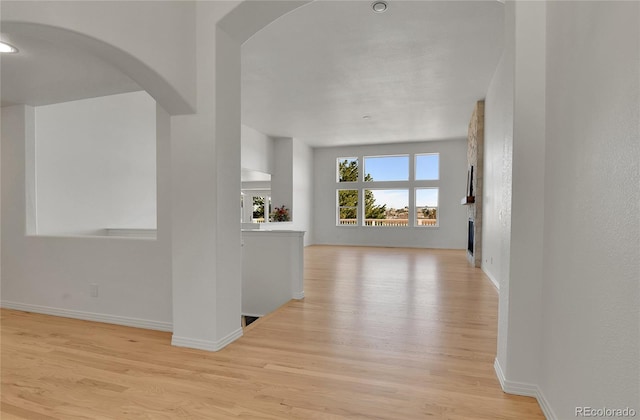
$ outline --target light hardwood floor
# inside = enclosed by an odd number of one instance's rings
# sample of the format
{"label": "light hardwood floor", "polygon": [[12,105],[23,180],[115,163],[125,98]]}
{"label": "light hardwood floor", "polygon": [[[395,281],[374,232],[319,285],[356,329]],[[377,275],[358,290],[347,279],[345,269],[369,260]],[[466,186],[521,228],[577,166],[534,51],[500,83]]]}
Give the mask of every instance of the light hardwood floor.
{"label": "light hardwood floor", "polygon": [[305,249],[305,300],[289,302],[279,310],[247,327],[243,337],[217,353],[170,347],[170,333],[159,332],[6,310],[2,310],[1,372],[2,378],[2,419],[220,419],[231,418],[258,419],[505,419],[544,419],[535,399],[503,394],[492,368],[496,350],[497,292],[482,272],[467,265],[464,251],[315,246]]}

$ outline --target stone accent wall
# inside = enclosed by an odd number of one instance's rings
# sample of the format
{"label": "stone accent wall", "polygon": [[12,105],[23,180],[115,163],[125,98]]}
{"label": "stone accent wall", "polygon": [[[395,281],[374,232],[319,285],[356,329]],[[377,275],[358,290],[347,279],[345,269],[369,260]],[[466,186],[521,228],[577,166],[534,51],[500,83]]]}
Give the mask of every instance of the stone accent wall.
{"label": "stone accent wall", "polygon": [[467,252],[468,261],[476,267],[481,267],[482,255],[482,206],[483,184],[483,160],[484,138],[484,99],[476,103],[469,125],[468,134],[468,138],[467,159],[469,168],[473,166],[473,195],[475,198],[475,202],[467,205],[469,219],[474,221],[474,234],[473,255]]}

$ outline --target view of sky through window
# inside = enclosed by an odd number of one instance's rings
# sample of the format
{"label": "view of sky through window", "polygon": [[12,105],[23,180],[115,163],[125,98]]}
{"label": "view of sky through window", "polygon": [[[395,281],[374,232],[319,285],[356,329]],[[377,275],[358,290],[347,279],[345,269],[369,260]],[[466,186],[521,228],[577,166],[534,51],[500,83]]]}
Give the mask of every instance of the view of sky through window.
{"label": "view of sky through window", "polygon": [[409,156],[405,155],[406,156],[389,156],[367,157],[364,158],[364,168],[365,174],[371,175],[371,181],[407,181],[409,178]]}
{"label": "view of sky through window", "polygon": [[388,189],[373,189],[372,191],[375,201],[377,205],[386,205],[388,209],[402,209],[408,206],[408,189],[396,189],[392,190]]}
{"label": "view of sky through window", "polygon": [[416,190],[416,207],[422,207],[426,206],[429,207],[437,207],[438,203],[438,188],[420,188]]}
{"label": "view of sky through window", "polygon": [[439,180],[439,154],[435,154],[422,154],[416,155],[415,170],[415,180]]}

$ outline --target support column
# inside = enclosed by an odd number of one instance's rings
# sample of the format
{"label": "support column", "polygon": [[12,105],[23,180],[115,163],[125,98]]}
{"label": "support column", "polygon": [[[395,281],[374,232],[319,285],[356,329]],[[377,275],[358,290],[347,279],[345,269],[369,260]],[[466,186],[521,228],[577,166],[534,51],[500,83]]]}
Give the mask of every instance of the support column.
{"label": "support column", "polygon": [[[510,9],[514,14],[505,18],[515,20],[514,32],[515,36],[513,165],[510,261],[508,287],[500,290],[501,310],[499,316],[499,344],[506,339],[506,354],[502,354],[503,360],[498,359],[505,391],[517,394],[535,396],[540,357],[541,294],[543,261],[545,142],[546,40],[546,2],[513,2]],[[505,298],[509,305],[502,305]]]}
{"label": "support column", "polygon": [[229,11],[229,5],[216,2],[197,2],[196,43],[198,100],[196,114],[172,117],[172,209],[173,345],[216,351],[241,336],[241,262],[239,204],[236,198],[240,192],[240,46],[216,28],[216,22]]}

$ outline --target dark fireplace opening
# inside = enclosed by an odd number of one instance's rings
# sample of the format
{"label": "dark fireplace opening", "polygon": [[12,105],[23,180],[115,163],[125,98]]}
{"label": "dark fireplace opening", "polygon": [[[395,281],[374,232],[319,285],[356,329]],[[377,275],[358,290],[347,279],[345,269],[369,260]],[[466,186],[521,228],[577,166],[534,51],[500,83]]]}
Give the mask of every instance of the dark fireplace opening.
{"label": "dark fireplace opening", "polygon": [[472,256],[474,252],[474,221],[469,219],[468,224],[468,251]]}

